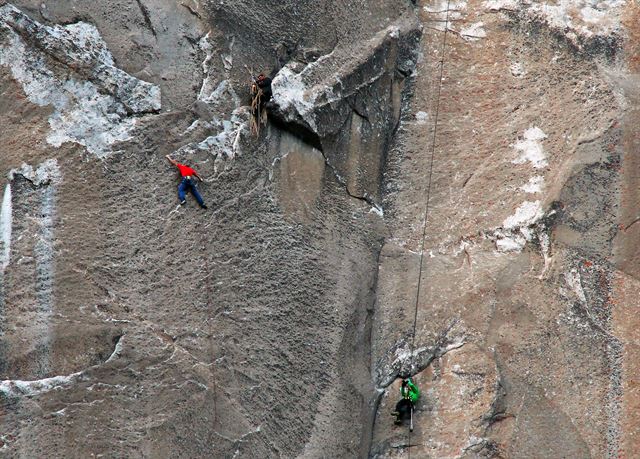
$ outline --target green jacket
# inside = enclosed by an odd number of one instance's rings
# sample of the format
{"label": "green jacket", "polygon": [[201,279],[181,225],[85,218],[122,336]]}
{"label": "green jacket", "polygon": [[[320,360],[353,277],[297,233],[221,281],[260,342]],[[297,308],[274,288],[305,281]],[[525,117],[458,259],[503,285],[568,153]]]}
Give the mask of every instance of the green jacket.
{"label": "green jacket", "polygon": [[401,386],[401,394],[402,398],[406,398],[410,399],[412,403],[415,403],[418,399],[420,395],[420,392],[418,388],[411,380],[412,379],[407,379],[407,385],[404,387]]}

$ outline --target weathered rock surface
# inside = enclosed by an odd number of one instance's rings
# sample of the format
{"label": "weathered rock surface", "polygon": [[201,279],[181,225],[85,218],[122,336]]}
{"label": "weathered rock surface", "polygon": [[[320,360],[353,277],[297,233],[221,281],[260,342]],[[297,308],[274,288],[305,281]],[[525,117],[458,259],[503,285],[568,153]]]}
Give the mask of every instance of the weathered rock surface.
{"label": "weathered rock surface", "polygon": [[[637,164],[639,7],[624,1],[417,1],[399,0],[304,2],[111,0],[96,2],[0,0],[0,288],[0,455],[8,457],[345,457],[631,457],[639,450],[637,410],[638,197]],[[177,205],[175,172],[163,157],[168,154],[196,168],[205,180],[200,189],[210,210]],[[250,133],[249,71],[274,75],[269,122],[256,137]],[[415,431],[393,425],[389,413],[397,402],[401,376],[412,375],[423,391],[414,416]]]}
{"label": "weathered rock surface", "polygon": [[[425,57],[417,71],[416,89],[412,104],[413,117],[405,117],[389,161],[384,208],[391,233],[382,250],[373,349],[379,349],[378,373],[393,376],[396,372],[383,349],[398,347],[410,362],[413,309],[418,302],[415,350],[433,348],[454,322],[465,344],[454,351],[460,371],[440,370],[441,361],[436,359],[415,378],[427,390],[416,411],[416,429],[410,437],[404,429],[380,427],[373,440],[378,457],[403,457],[410,446],[415,457],[624,457],[636,450],[633,422],[626,415],[634,405],[624,394],[629,381],[637,377],[625,361],[633,345],[613,317],[636,308],[615,286],[614,278],[628,292],[634,282],[623,273],[631,265],[617,260],[622,252],[635,253],[635,249],[620,249],[634,218],[624,216],[630,202],[625,195],[633,154],[624,141],[635,79],[628,53],[635,27],[625,28],[635,16],[634,8],[621,4],[488,2],[451,2],[447,19],[447,4],[423,2],[421,16],[425,29],[421,48]],[[416,297],[422,231],[427,193],[429,198],[421,289]],[[390,386],[383,397],[378,418],[384,421],[388,395],[397,396],[397,387]],[[444,412],[439,407],[469,391],[475,394],[473,399],[458,400]],[[455,418],[458,406],[463,406],[470,419]],[[401,272],[413,281],[404,283],[394,274]],[[468,379],[466,367],[474,368],[475,379]],[[433,172],[430,189],[428,179],[433,151]],[[445,382],[451,389],[438,394]]]}

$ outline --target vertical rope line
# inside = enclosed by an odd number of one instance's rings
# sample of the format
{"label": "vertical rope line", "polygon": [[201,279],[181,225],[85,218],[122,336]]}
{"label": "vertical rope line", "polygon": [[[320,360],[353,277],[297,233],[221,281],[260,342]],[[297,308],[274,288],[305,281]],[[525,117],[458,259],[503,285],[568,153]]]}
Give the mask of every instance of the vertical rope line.
{"label": "vertical rope line", "polygon": [[[421,287],[421,282],[424,263],[424,250],[429,209],[433,170],[434,159],[436,144],[440,102],[442,86],[443,73],[445,58],[447,33],[448,29],[450,6],[450,0],[447,0],[445,26],[443,36],[439,75],[438,89],[436,99],[436,105],[430,162],[428,180],[427,195],[423,223],[423,230],[421,243],[419,273],[417,286],[413,326],[411,346],[411,370],[413,368],[415,357],[414,353],[418,311],[418,306]],[[411,429],[408,436],[408,458],[411,459]]]}

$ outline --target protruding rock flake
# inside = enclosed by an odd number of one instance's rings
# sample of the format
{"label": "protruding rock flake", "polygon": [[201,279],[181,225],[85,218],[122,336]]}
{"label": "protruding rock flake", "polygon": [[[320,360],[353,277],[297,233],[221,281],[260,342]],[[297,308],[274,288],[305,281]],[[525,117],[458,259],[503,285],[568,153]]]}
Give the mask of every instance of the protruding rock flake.
{"label": "protruding rock flake", "polygon": [[58,184],[62,179],[62,174],[57,159],[53,158],[45,161],[35,168],[29,164],[23,163],[19,169],[12,169],[8,175],[9,180],[13,180],[18,175],[23,177],[38,187],[40,186],[52,184]]}
{"label": "protruding rock flake", "polygon": [[539,127],[532,127],[525,131],[522,139],[517,141],[514,146],[516,150],[520,152],[520,156],[512,161],[515,164],[523,164],[527,162],[531,163],[534,168],[538,169],[546,167],[548,164],[544,150],[541,142],[548,137]]}
{"label": "protruding rock flake", "polygon": [[[0,28],[3,32],[0,42],[0,65],[9,67],[14,78],[21,84],[26,95],[32,103],[42,106],[52,106],[54,110],[49,119],[51,130],[46,140],[57,148],[66,142],[74,142],[85,146],[90,153],[102,158],[110,153],[113,144],[130,139],[135,122],[135,115],[158,111],[161,105],[160,90],[157,86],[137,79],[115,67],[113,59],[95,26],[81,22],[65,26],[45,26],[31,19],[11,4],[0,7]],[[60,71],[60,64],[67,68],[66,72]]]}
{"label": "protruding rock flake", "polygon": [[285,113],[297,112],[312,128],[316,129],[315,119],[308,114],[314,109],[314,100],[311,99],[310,90],[306,86],[302,79],[302,74],[294,72],[291,68],[285,67],[277,74],[272,83],[273,99]]}

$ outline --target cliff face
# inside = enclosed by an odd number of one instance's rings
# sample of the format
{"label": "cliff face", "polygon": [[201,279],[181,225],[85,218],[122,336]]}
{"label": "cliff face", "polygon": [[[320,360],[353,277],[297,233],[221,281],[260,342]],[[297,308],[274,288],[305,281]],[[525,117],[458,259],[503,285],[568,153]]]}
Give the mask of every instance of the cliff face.
{"label": "cliff face", "polygon": [[[152,0],[89,2],[0,1],[0,166],[3,196],[0,220],[0,451],[8,457],[402,457],[517,457],[621,457],[637,451],[635,402],[637,188],[636,184],[637,8],[624,2],[414,2],[399,0],[310,2],[190,1],[173,4]],[[398,398],[399,377],[411,374],[424,392],[414,415],[415,431],[393,426],[389,414]],[[274,73],[269,122],[254,136],[250,128],[250,74]],[[210,209],[200,210],[190,195],[184,207],[176,199],[177,177],[165,154],[194,167],[204,179],[200,189]]]}

